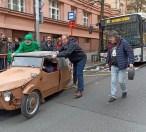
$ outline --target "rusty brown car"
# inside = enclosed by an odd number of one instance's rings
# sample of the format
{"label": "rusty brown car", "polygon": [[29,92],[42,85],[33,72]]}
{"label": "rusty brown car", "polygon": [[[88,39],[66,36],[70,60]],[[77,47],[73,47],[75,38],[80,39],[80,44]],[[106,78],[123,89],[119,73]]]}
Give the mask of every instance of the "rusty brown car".
{"label": "rusty brown car", "polygon": [[[57,92],[61,91],[65,86],[69,84],[71,77],[67,62],[66,62],[65,58],[57,58],[56,61],[52,60],[51,59],[51,55],[56,53],[55,52],[47,51],[39,51],[35,52],[32,52],[15,54],[11,68],[4,72],[0,73],[0,109],[11,110],[21,109],[22,115],[28,118],[31,118],[35,116],[39,108],[41,102],[44,101],[44,98]],[[48,73],[43,70],[44,66],[44,63],[46,59],[53,65],[54,71],[55,72]]]}

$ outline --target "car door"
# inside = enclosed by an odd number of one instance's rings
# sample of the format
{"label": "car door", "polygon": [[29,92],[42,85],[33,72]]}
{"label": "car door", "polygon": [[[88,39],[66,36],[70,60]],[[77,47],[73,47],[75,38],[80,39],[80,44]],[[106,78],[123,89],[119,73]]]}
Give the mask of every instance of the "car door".
{"label": "car door", "polygon": [[47,73],[43,71],[42,71],[40,79],[39,86],[42,92],[44,98],[45,97],[46,97],[54,93],[58,92],[59,86],[59,71],[48,73]]}
{"label": "car door", "polygon": [[61,90],[70,83],[71,78],[71,74],[68,68],[60,70],[60,78],[59,91]]}

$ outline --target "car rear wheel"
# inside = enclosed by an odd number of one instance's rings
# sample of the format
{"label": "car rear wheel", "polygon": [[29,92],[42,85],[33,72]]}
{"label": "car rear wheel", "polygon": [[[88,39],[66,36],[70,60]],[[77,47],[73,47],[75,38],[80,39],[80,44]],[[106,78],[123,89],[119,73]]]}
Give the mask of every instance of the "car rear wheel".
{"label": "car rear wheel", "polygon": [[32,91],[29,95],[25,94],[22,99],[21,106],[21,111],[24,117],[29,118],[29,119],[35,116],[36,115],[40,105],[40,100],[41,96],[39,91],[37,90],[33,90],[35,91]]}

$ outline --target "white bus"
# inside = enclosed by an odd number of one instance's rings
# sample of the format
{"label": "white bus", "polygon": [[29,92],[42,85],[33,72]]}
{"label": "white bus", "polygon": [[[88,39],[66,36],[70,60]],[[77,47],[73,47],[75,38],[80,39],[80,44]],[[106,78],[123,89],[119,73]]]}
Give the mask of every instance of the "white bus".
{"label": "white bus", "polygon": [[132,48],[133,49],[135,62],[145,62],[146,60],[146,13],[136,13],[138,14],[123,15],[121,16],[104,19],[101,21],[101,25],[103,33],[103,36],[101,48],[101,52],[100,57],[101,55],[101,61],[104,62],[106,61],[107,54],[108,42],[109,44],[108,40],[109,32],[112,30],[116,30],[120,36],[121,36],[128,41]]}

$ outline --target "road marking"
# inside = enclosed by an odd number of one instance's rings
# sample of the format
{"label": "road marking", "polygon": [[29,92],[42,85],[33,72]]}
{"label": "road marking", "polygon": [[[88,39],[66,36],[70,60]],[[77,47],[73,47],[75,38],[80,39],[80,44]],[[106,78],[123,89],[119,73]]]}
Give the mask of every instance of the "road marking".
{"label": "road marking", "polygon": [[94,75],[84,75],[84,77],[91,77],[94,76],[92,77],[97,76],[106,76],[111,74],[96,74]]}
{"label": "road marking", "polygon": [[[83,75],[83,77],[91,77],[94,76],[92,77],[97,76],[106,76],[110,75],[110,73],[108,74],[100,74],[88,75]],[[72,77],[73,79],[73,76]]]}
{"label": "road marking", "polygon": [[[84,77],[92,77],[97,76],[95,77],[100,76],[106,76],[111,74],[96,74],[94,75],[84,75]],[[66,87],[62,89],[67,90],[75,88],[76,89],[75,87],[71,86],[70,87]],[[95,82],[95,84],[98,84],[98,82]],[[72,77],[73,77],[73,76],[72,75]]]}
{"label": "road marking", "polygon": [[65,90],[74,89],[78,89],[74,87],[69,86],[71,87],[62,88]]}

